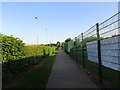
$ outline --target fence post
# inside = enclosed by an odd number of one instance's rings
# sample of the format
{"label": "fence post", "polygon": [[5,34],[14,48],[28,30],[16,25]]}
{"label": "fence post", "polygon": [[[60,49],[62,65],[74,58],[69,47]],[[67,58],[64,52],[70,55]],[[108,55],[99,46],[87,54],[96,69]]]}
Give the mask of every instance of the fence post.
{"label": "fence post", "polygon": [[[82,43],[82,57],[83,63],[82,63],[84,68],[85,68],[85,64],[84,57],[84,44]],[[81,33],[82,37],[82,41],[83,41],[83,33]]]}
{"label": "fence post", "polygon": [[102,83],[102,75],[101,62],[101,46],[100,41],[99,28],[99,24],[97,22],[96,26],[97,34],[97,40],[98,38],[97,43],[97,45],[98,49],[97,47],[98,51],[98,57],[99,69],[99,82]]}
{"label": "fence post", "polygon": [[76,44],[75,42],[76,48],[76,60],[78,64],[78,60],[77,53],[78,55],[77,46],[77,37],[75,37],[75,40]]}
{"label": "fence post", "polygon": [[[120,0],[118,3],[118,20],[120,20]],[[118,35],[120,35],[120,22],[118,22]],[[118,43],[119,48],[118,55],[120,55],[120,43]],[[120,73],[118,71],[118,81],[120,81],[120,78],[119,79]],[[118,63],[120,63],[120,57],[118,57]],[[118,88],[120,86],[120,82],[118,84]],[[120,38],[118,38],[118,41],[120,41]],[[120,67],[118,67],[118,70],[120,70]]]}

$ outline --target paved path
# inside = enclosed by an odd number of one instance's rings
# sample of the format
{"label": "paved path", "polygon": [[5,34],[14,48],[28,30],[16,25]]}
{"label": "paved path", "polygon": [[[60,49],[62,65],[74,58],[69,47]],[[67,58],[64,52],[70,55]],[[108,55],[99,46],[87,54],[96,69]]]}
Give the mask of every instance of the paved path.
{"label": "paved path", "polygon": [[97,88],[97,87],[87,76],[83,70],[74,63],[71,57],[66,54],[66,53],[61,50],[60,49],[57,55],[55,63],[54,63],[52,71],[48,81],[47,87],[45,88]]}

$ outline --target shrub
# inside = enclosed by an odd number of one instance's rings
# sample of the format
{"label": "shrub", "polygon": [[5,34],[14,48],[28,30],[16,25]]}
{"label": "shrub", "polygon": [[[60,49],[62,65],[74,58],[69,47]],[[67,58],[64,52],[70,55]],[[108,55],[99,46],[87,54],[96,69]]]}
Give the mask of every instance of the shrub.
{"label": "shrub", "polygon": [[3,56],[2,62],[7,62],[16,60],[20,59],[25,58],[26,55],[25,50],[25,43],[23,43],[23,41],[18,38],[14,38],[13,36],[8,36],[4,35],[2,38],[2,58]]}
{"label": "shrub", "polygon": [[0,34],[0,46],[2,45],[2,72],[3,72],[2,75],[3,82],[9,81],[8,80],[9,78],[14,75],[15,72],[18,72],[24,69],[29,66],[34,64],[40,61],[41,61],[41,59],[43,56],[50,55],[55,51],[55,47],[52,47],[40,45],[29,45],[25,46],[25,42],[24,44],[23,41],[18,38],[16,38],[12,36],[8,36]]}

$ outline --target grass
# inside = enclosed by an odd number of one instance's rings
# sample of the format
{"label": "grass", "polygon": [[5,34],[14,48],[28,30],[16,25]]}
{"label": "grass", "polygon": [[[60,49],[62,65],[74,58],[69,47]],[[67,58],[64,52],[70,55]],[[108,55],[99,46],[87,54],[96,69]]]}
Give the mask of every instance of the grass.
{"label": "grass", "polygon": [[85,68],[90,72],[96,75],[99,75],[99,70],[98,72],[99,67],[98,64],[87,60],[85,60]]}
{"label": "grass", "polygon": [[[120,80],[119,75],[120,77],[120,72],[106,67],[104,66],[102,66],[102,77],[103,79],[111,84],[110,87],[115,88],[120,88]],[[87,70],[92,73],[96,75],[100,75],[99,74],[98,64],[87,60],[85,60],[85,65]],[[104,83],[104,82],[103,81],[103,83]]]}
{"label": "grass", "polygon": [[102,73],[103,79],[111,83],[112,87],[115,88],[120,88],[120,72],[109,68],[107,68],[103,66],[102,67]]}
{"label": "grass", "polygon": [[52,67],[54,63],[57,52],[56,53],[49,56],[45,58],[44,63],[42,65],[35,69],[26,74],[21,80],[21,81],[12,87],[13,88],[45,88],[50,74],[52,70]]}
{"label": "grass", "polygon": [[[100,67],[102,68],[102,73],[103,83],[105,84],[109,84],[108,85],[109,88],[109,86],[113,88],[120,88],[120,77],[119,79],[120,75],[120,72],[106,67],[104,66]],[[84,56],[85,62],[85,69],[89,72],[91,72],[89,73],[93,76],[99,77],[99,67],[97,63],[92,62],[88,60],[87,61],[86,53],[86,51]],[[83,60],[82,57],[83,59],[82,54],[79,49],[78,56],[78,62],[82,67],[83,65]],[[72,58],[76,59],[74,57],[76,56],[76,52],[75,54],[74,52],[72,56],[75,56]],[[107,85],[104,85],[106,86],[107,86]]]}

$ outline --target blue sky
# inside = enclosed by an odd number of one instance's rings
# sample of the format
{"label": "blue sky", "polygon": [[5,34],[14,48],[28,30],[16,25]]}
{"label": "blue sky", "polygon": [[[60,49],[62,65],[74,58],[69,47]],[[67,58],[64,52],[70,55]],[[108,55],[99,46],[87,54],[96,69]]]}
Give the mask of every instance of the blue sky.
{"label": "blue sky", "polygon": [[[2,33],[4,33],[6,35],[13,35],[14,37],[18,37],[22,40],[27,44],[36,44],[37,40],[37,32],[38,34],[39,40],[39,44],[44,43],[42,44],[47,43],[47,38],[48,36],[48,40],[49,44],[51,42],[55,43],[58,41],[62,42],[63,41],[67,38],[69,38],[69,37],[73,39],[74,37],[87,30],[92,26],[95,24],[103,21],[115,14],[118,10],[118,3],[116,2],[71,2],[44,2],[3,2],[2,5]],[[38,20],[33,17],[38,16]],[[45,28],[47,28],[47,32],[45,30]],[[47,37],[46,38],[46,33],[47,33]]]}

